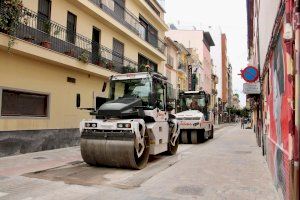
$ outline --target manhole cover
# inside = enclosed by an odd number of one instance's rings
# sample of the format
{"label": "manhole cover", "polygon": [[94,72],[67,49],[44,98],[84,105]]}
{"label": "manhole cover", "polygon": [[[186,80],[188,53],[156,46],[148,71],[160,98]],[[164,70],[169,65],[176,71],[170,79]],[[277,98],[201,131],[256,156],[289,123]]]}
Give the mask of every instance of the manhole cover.
{"label": "manhole cover", "polygon": [[250,151],[235,151],[236,154],[249,154],[253,152]]}
{"label": "manhole cover", "polygon": [[181,187],[177,187],[173,190],[177,193],[183,195],[192,195],[199,196],[203,195],[203,188],[202,188],[198,186],[179,186]]}
{"label": "manhole cover", "polygon": [[44,157],[34,157],[36,158],[32,158],[35,159],[39,160],[46,159],[48,158]]}

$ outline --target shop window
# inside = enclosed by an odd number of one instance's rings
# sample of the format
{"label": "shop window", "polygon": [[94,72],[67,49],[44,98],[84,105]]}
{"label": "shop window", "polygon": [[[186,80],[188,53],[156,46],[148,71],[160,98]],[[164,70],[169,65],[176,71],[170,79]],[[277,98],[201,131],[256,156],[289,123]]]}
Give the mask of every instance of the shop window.
{"label": "shop window", "polygon": [[49,96],[48,95],[33,93],[16,91],[14,90],[2,90],[1,112],[1,116],[19,116],[40,117],[47,117],[48,113],[48,100]]}

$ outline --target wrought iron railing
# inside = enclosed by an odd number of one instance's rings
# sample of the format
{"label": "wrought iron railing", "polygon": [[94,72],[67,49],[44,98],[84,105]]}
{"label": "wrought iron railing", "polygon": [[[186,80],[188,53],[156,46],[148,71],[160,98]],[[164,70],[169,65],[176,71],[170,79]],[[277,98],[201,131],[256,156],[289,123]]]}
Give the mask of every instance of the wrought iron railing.
{"label": "wrought iron railing", "polygon": [[[110,49],[91,40],[86,37],[76,33],[57,23],[39,16],[38,14],[28,9],[23,8],[23,14],[20,23],[16,32],[16,37],[50,49],[73,57],[88,63],[92,63],[119,73],[124,73],[128,71],[128,69],[138,69],[138,64],[134,61],[119,54]],[[4,4],[0,5],[0,9],[3,9]],[[5,14],[0,12],[0,15]]]}
{"label": "wrought iron railing", "polygon": [[143,32],[144,28],[140,23],[139,19],[127,9],[114,0],[88,0],[97,6],[99,8],[111,16],[130,30],[157,49],[162,53],[166,52],[165,51],[166,46],[162,39],[161,39],[156,36],[155,35],[155,39],[147,37],[146,36],[152,34],[149,32],[146,34]]}
{"label": "wrought iron railing", "polygon": [[169,53],[167,56],[167,63],[170,67],[174,67],[174,59]]}
{"label": "wrought iron railing", "polygon": [[179,70],[186,73],[187,71],[186,66],[182,63],[181,62],[178,66],[178,70]]}

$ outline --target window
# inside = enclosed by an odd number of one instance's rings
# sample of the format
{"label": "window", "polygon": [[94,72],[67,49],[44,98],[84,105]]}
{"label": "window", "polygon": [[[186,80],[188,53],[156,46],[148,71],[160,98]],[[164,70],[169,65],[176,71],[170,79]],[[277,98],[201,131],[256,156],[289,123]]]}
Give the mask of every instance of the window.
{"label": "window", "polygon": [[140,20],[141,27],[139,31],[139,33],[141,37],[143,40],[147,40],[148,34],[147,33],[147,29],[148,25],[141,17]]}
{"label": "window", "polygon": [[114,37],[113,42],[113,58],[112,58],[114,65],[121,67],[123,66],[124,49],[124,44],[116,39]]}
{"label": "window", "polygon": [[158,47],[158,31],[145,19],[141,16],[140,17],[140,22],[141,26],[140,33],[141,37],[152,45],[152,46],[157,47]]}
{"label": "window", "polygon": [[68,42],[75,44],[76,32],[76,28],[77,16],[70,12],[68,12],[67,17],[67,33],[66,38]]}
{"label": "window", "polygon": [[32,93],[23,92],[11,90],[3,90],[2,93],[1,112],[1,116],[20,116],[41,117],[45,117],[49,114],[47,112],[48,110],[48,95],[47,95]]}
{"label": "window", "polygon": [[154,87],[154,94],[156,101],[156,107],[160,109],[161,110],[165,110],[164,100],[165,96],[165,88],[166,88],[163,83],[159,80],[154,79],[154,83],[153,81]]}
{"label": "window", "polygon": [[125,0],[114,0],[114,11],[117,17],[123,19],[124,19],[125,13]]}
{"label": "window", "polygon": [[49,23],[51,11],[51,1],[49,0],[39,0],[38,5],[38,13],[37,28],[42,31],[47,32],[49,35],[49,27],[46,26],[49,26]]}
{"label": "window", "polygon": [[93,26],[92,37],[92,62],[95,64],[99,63],[100,59],[99,61],[100,46],[100,43],[101,31],[98,29],[94,27]]}

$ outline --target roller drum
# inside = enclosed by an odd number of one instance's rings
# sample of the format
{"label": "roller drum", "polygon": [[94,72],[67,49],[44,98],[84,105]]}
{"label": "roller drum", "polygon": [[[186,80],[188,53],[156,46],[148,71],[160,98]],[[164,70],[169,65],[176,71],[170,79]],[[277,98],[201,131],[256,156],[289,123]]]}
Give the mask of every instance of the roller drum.
{"label": "roller drum", "polygon": [[105,137],[103,137],[103,133],[99,133],[87,134],[87,133],[82,135],[80,144],[82,157],[85,162],[91,165],[100,166],[106,166],[123,168],[127,168],[140,169],[144,168],[147,164],[149,156],[149,139],[147,135],[145,135],[145,149],[142,155],[138,158],[135,150],[134,141],[134,135],[130,135],[126,134],[116,136],[117,134],[112,133],[108,134],[104,133]]}

